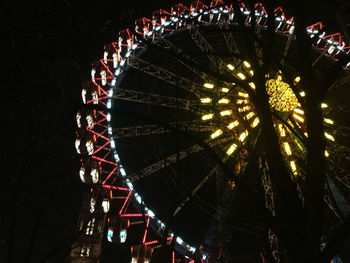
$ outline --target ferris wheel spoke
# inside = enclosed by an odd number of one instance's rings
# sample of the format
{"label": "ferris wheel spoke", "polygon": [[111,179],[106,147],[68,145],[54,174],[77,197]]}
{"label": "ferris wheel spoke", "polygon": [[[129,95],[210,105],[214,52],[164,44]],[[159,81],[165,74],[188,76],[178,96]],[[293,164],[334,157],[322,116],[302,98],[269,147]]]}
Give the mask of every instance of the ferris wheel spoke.
{"label": "ferris wheel spoke", "polygon": [[[192,62],[194,64],[198,64],[197,62],[192,59],[189,55],[184,54],[182,50],[166,38],[162,40],[162,43],[171,50],[178,56],[181,56],[188,61]],[[207,82],[211,82],[212,78],[210,77],[204,72],[196,68],[191,66],[183,60],[182,59],[178,59],[179,62],[188,69],[194,73],[198,76],[204,81]]]}
{"label": "ferris wheel spoke", "polygon": [[201,91],[201,87],[194,82],[182,76],[176,74],[168,70],[157,65],[151,63],[147,61],[134,57],[128,60],[128,66],[143,72],[156,78],[167,82],[183,89],[190,93],[195,95],[196,97],[200,97],[202,93]]}
{"label": "ferris wheel spoke", "polygon": [[215,174],[219,166],[215,166],[214,168],[210,170],[210,171],[199,183],[191,192],[191,194],[184,199],[179,206],[175,209],[173,213],[173,217],[176,216],[177,213],[181,211],[181,210],[190,200],[201,188],[210,177]]}
{"label": "ferris wheel spoke", "polygon": [[204,36],[200,33],[198,27],[196,26],[191,26],[190,33],[190,35],[192,39],[203,53],[204,53],[213,64],[214,67],[221,73],[225,72],[226,68],[226,63],[219,57],[215,55],[213,55],[215,51]]}
{"label": "ferris wheel spoke", "polygon": [[202,109],[196,109],[197,102],[191,100],[180,98],[161,95],[147,92],[143,92],[134,90],[129,90],[117,88],[114,91],[113,99],[128,101],[139,103],[149,104],[176,109],[180,109],[185,110],[202,112]]}
{"label": "ferris wheel spoke", "polygon": [[[229,31],[230,29],[229,24],[225,23],[224,23],[219,24],[219,25],[222,31],[221,31],[225,41],[227,47],[232,54],[238,54],[240,53],[236,42],[232,34],[233,33]],[[234,57],[236,56],[233,56],[233,60],[236,68],[237,68],[239,64],[239,60]]]}
{"label": "ferris wheel spoke", "polygon": [[[188,157],[193,154],[194,154],[203,150],[203,147],[202,147],[197,144],[196,144],[169,156],[150,165],[135,173],[131,174],[128,178],[131,182],[134,182],[152,174],[162,169],[179,161]],[[204,141],[211,147],[213,147],[219,144],[224,143],[234,138],[233,136],[229,136],[222,139],[216,140],[214,140],[208,139]]]}
{"label": "ferris wheel spoke", "polygon": [[[128,138],[140,136],[146,136],[151,135],[162,134],[172,132],[164,127],[153,124],[148,125],[140,125],[127,127],[117,128],[113,130],[114,137],[115,139],[124,138]],[[191,131],[200,132],[211,131],[212,127],[210,125],[206,125],[201,122],[194,122],[190,123],[186,122],[171,122],[170,125],[179,129],[183,131]]]}

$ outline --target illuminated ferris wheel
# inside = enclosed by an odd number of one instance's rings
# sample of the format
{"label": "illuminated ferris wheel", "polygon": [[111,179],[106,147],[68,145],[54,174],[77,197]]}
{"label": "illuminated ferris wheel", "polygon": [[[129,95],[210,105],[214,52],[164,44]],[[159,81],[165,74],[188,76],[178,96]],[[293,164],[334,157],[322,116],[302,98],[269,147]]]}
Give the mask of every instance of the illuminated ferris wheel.
{"label": "illuminated ferris wheel", "polygon": [[[242,3],[230,7],[219,1],[214,1],[208,6],[196,0],[190,7],[180,4],[173,6],[170,11],[160,10],[154,12],[152,18],[142,18],[135,21],[135,28],[121,31],[116,42],[105,46],[104,57],[92,65],[91,82],[84,83],[82,98],[87,107],[77,113],[78,132],[75,144],[78,153],[82,156],[80,174],[81,182],[92,184],[86,235],[95,227],[97,220],[94,214],[100,210],[107,215],[107,241],[117,243],[127,242],[128,231],[135,227],[140,233],[140,238],[132,247],[131,262],[152,262],[153,249],[166,245],[171,246],[169,262],[211,262],[211,257],[220,258],[225,246],[232,238],[227,232],[228,221],[234,221],[235,213],[245,214],[251,207],[242,208],[234,203],[243,201],[239,198],[239,185],[242,181],[256,189],[262,188],[265,206],[274,214],[274,200],[268,166],[261,140],[261,123],[256,96],[256,73],[263,64],[264,45],[256,45],[249,49],[246,32],[253,27],[255,35],[261,40],[268,37],[268,14],[263,5],[257,4],[249,8]],[[284,162],[302,200],[305,177],[308,133],[304,115],[305,97],[309,92],[298,70],[295,58],[296,50],[293,18],[288,19],[280,7],[274,10],[274,53],[268,72],[263,76],[273,123]],[[341,184],[342,189],[350,190],[350,179],[346,162],[350,152],[346,137],[350,127],[338,117],[340,112],[347,112],[348,108],[328,96],[320,106],[324,114],[324,134],[327,144],[325,154],[329,168],[327,172],[328,185]],[[312,54],[314,70],[326,76],[332,63],[349,52],[340,34],[326,35],[320,22],[307,28],[307,32],[315,47]],[[324,199],[335,218],[341,218],[342,210],[329,187]],[[269,229],[271,254],[278,260],[280,250],[276,236]],[[77,253],[88,258],[93,249],[87,246]],[[261,174],[260,179],[251,184],[253,174]],[[255,255],[263,262],[264,255],[262,250]],[[333,88],[333,98],[337,96]],[[213,249],[213,244],[221,244]]]}

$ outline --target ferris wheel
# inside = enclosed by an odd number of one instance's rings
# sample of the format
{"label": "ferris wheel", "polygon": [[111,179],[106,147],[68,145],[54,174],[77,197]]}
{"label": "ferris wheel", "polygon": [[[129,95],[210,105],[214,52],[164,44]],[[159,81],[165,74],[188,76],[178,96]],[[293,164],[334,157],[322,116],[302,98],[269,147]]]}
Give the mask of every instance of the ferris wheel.
{"label": "ferris wheel", "polygon": [[[248,48],[247,32],[254,26],[254,34],[259,40],[268,39],[269,14],[261,3],[247,8],[243,3],[229,6],[220,1],[212,1],[209,6],[197,1],[189,6],[177,4],[170,11],[156,10],[150,18],[141,18],[135,21],[135,28],[120,31],[116,42],[106,45],[103,58],[92,65],[91,81],[84,83],[81,100],[88,106],[76,114],[78,129],[75,145],[81,157],[80,181],[93,185],[89,206],[91,215],[87,223],[89,230],[94,227],[93,215],[99,209],[108,216],[106,238],[109,242],[124,243],[133,227],[140,232],[138,244],[132,245],[131,262],[150,262],[155,248],[170,245],[169,262],[217,262],[210,260],[220,258],[228,243],[235,239],[232,235],[232,222],[240,222],[240,228],[244,228],[243,220],[250,220],[249,213],[259,222],[259,212],[255,213],[251,203],[245,202],[246,194],[261,191],[264,205],[273,215],[275,211],[269,168],[262,145],[261,122],[256,95],[256,75],[263,63],[264,49],[270,49],[262,44]],[[309,92],[299,72],[296,59],[295,26],[292,18],[288,19],[281,7],[273,11],[274,29],[272,60],[264,79],[271,116],[283,159],[301,200],[305,181],[308,133],[304,115],[305,97]],[[336,99],[340,93],[334,87],[319,106],[323,110],[324,134],[326,140],[327,180],[328,187],[324,199],[333,218],[342,218],[343,209],[332,193],[342,194],[337,185],[346,192],[350,190],[350,182],[348,162],[350,147],[346,139],[350,128],[339,116],[350,109]],[[321,22],[307,27],[307,33],[313,44],[312,55],[314,71],[323,76],[330,74],[332,65],[350,52],[340,34],[325,35]],[[276,235],[269,228],[270,248],[274,257],[278,262],[281,249]],[[256,252],[256,259],[264,262],[263,248]],[[343,72],[347,72],[349,64],[344,64]],[[260,242],[249,239],[256,246],[260,246]],[[86,247],[82,256],[87,256]]]}

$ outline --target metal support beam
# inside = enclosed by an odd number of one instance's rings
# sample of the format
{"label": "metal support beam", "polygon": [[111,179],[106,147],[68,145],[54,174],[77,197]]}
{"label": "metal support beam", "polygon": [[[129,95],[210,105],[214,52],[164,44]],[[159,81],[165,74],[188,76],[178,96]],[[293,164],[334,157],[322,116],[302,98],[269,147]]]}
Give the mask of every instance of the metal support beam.
{"label": "metal support beam", "polygon": [[201,87],[196,83],[184,77],[177,75],[170,71],[152,63],[135,57],[128,59],[127,64],[131,67],[141,71],[147,74],[167,82],[171,84],[181,88],[193,94],[197,97],[201,97]]}
{"label": "metal support beam", "polygon": [[[131,182],[135,182],[136,181],[152,174],[168,166],[177,162],[178,161],[186,158],[192,154],[203,150],[203,148],[196,144],[169,156],[146,167],[139,171],[128,176]],[[208,139],[204,142],[208,144],[212,147],[218,144],[226,142],[233,139],[233,136],[228,137],[220,140],[211,140]]]}
{"label": "metal support beam", "polygon": [[[148,124],[150,125],[142,125],[126,127],[116,128],[113,131],[113,137],[116,139],[123,138],[127,138],[141,136],[146,136],[151,135],[162,134],[171,132],[172,131],[166,129],[166,128],[153,124]],[[188,131],[186,130],[192,131],[203,132],[212,130],[212,126],[205,124],[202,123],[204,122],[194,122],[190,123],[186,122],[180,122],[176,123],[174,122],[169,124],[183,131]]]}
{"label": "metal support beam", "polygon": [[191,100],[186,99],[167,96],[144,92],[133,90],[127,90],[118,88],[114,90],[113,99],[135,102],[140,103],[150,104],[160,106],[177,109],[188,110],[195,111],[196,106],[196,102]]}
{"label": "metal support beam", "polygon": [[193,40],[200,49],[208,58],[214,65],[215,68],[221,73],[225,72],[226,68],[226,65],[221,58],[215,55],[212,55],[216,52],[215,51],[204,36],[200,33],[197,26],[191,26],[190,33],[190,35]]}

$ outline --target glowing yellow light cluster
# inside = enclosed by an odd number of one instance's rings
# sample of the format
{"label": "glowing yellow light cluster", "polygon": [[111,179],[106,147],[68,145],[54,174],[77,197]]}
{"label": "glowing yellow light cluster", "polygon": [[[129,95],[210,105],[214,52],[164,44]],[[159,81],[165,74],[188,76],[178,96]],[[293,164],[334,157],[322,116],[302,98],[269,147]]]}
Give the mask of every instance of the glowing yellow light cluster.
{"label": "glowing yellow light cluster", "polygon": [[227,104],[231,101],[229,99],[223,98],[219,100],[218,103],[221,104]]}
{"label": "glowing yellow light cluster", "polygon": [[247,98],[249,97],[249,94],[239,91],[238,94],[238,95],[242,97]]}
{"label": "glowing yellow light cluster", "polygon": [[249,112],[244,118],[247,120],[251,119],[254,115],[255,116],[254,112]]}
{"label": "glowing yellow light cluster", "polygon": [[230,64],[227,65],[228,69],[230,69],[232,71],[236,68],[232,65]]}
{"label": "glowing yellow light cluster", "polygon": [[244,112],[250,110],[250,106],[245,106],[241,108],[238,108],[239,113],[240,112]]}
{"label": "glowing yellow light cluster", "polygon": [[302,115],[304,114],[304,111],[300,109],[296,108],[295,110],[294,108],[294,112],[295,112]]}
{"label": "glowing yellow light cluster", "polygon": [[267,92],[269,96],[269,102],[271,107],[278,111],[281,111],[286,112],[291,111],[298,106],[298,102],[297,98],[290,87],[288,83],[283,82],[281,76],[277,76],[277,78],[275,79],[271,79],[266,82]]}
{"label": "glowing yellow light cluster", "polygon": [[222,116],[228,116],[232,114],[232,110],[223,110],[225,111],[221,111],[220,114]]}
{"label": "glowing yellow light cluster", "polygon": [[243,60],[243,65],[244,63],[245,67],[249,68],[252,66],[248,63],[250,62],[244,61]]}
{"label": "glowing yellow light cluster", "polygon": [[214,114],[207,114],[202,116],[202,120],[208,120],[213,118],[214,116]]}
{"label": "glowing yellow light cluster", "polygon": [[222,90],[221,91],[225,93],[229,92],[229,89],[227,88],[222,88]]}
{"label": "glowing yellow light cluster", "polygon": [[240,72],[238,73],[237,74],[237,75],[240,79],[245,80],[246,78],[244,74]]}
{"label": "glowing yellow light cluster", "polygon": [[330,119],[324,118],[324,121],[325,123],[333,125],[334,123],[334,121]]}
{"label": "glowing yellow light cluster", "polygon": [[294,80],[294,84],[298,84],[296,83],[300,82],[301,79],[300,76],[297,76]]}
{"label": "glowing yellow light cluster", "polygon": [[211,103],[212,101],[212,99],[207,97],[208,98],[202,98],[200,99],[201,103],[205,104],[206,103]]}
{"label": "glowing yellow light cluster", "polygon": [[292,156],[292,152],[288,143],[289,142],[284,142],[283,144],[286,154],[290,156],[291,154]]}
{"label": "glowing yellow light cluster", "polygon": [[299,93],[301,97],[305,97],[305,95],[306,95],[304,91],[303,91]]}
{"label": "glowing yellow light cluster", "polygon": [[290,161],[290,166],[292,171],[294,175],[297,175],[297,170],[296,166],[295,161]]}
{"label": "glowing yellow light cluster", "polygon": [[244,132],[240,134],[239,138],[242,143],[246,138],[248,135],[249,134],[247,130],[244,131]]}
{"label": "glowing yellow light cluster", "polygon": [[293,117],[297,120],[303,123],[304,121],[304,119],[300,116],[296,114],[293,114]]}
{"label": "glowing yellow light cluster", "polygon": [[321,108],[327,108],[329,106],[325,103],[321,103]]}
{"label": "glowing yellow light cluster", "polygon": [[237,119],[236,121],[229,123],[227,127],[228,129],[232,129],[238,126],[239,125],[239,121]]}
{"label": "glowing yellow light cluster", "polygon": [[227,155],[231,155],[237,148],[237,145],[236,144],[232,144],[226,152]]}
{"label": "glowing yellow light cluster", "polygon": [[248,102],[248,100],[237,100],[237,102],[236,100],[237,104],[242,104],[243,103],[247,104]]}
{"label": "glowing yellow light cluster", "polygon": [[326,132],[324,132],[325,137],[330,140],[333,141],[335,141],[334,137]]}
{"label": "glowing yellow light cluster", "polygon": [[286,135],[285,130],[283,126],[283,124],[278,124],[278,127],[280,134],[281,137],[285,137]]}
{"label": "glowing yellow light cluster", "polygon": [[211,138],[214,139],[221,135],[223,133],[221,129],[217,129],[214,133],[211,134]]}
{"label": "glowing yellow light cluster", "polygon": [[255,128],[259,123],[259,119],[260,118],[256,117],[250,126],[253,128]]}
{"label": "glowing yellow light cluster", "polygon": [[208,89],[213,89],[214,87],[214,85],[210,83],[205,83],[203,86]]}
{"label": "glowing yellow light cluster", "polygon": [[254,90],[256,89],[256,87],[254,83],[255,82],[250,82],[248,83],[250,87]]}

